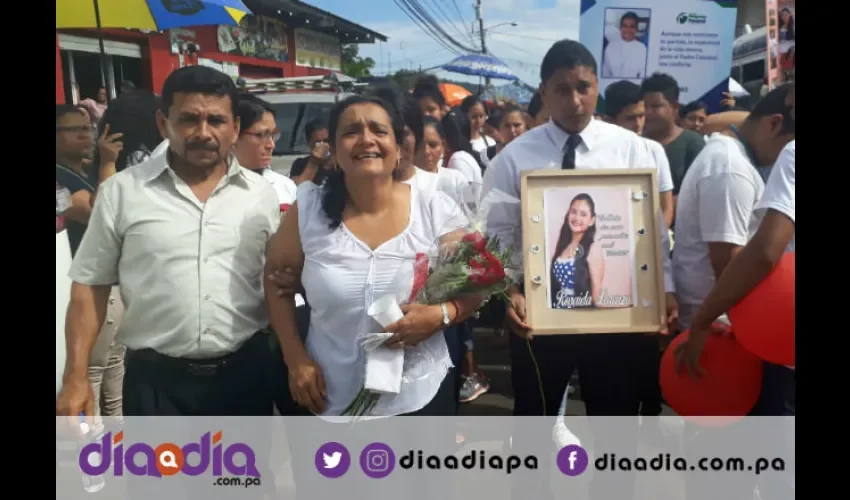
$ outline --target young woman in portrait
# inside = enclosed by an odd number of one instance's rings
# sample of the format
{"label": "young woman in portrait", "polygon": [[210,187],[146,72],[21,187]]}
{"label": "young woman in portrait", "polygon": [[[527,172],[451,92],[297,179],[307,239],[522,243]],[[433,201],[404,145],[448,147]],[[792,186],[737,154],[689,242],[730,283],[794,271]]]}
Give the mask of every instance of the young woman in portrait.
{"label": "young woman in portrait", "polygon": [[562,309],[596,307],[600,298],[605,269],[604,257],[599,244],[595,242],[596,228],[595,202],[587,193],[580,193],[572,199],[559,234],[550,268],[550,278],[551,304],[553,308]]}

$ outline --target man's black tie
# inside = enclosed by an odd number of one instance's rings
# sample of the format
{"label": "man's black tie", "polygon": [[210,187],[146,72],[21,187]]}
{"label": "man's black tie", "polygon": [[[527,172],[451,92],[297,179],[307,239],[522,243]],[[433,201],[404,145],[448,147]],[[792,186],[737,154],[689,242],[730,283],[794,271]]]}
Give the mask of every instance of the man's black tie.
{"label": "man's black tie", "polygon": [[581,138],[578,134],[568,135],[562,162],[562,169],[569,170],[576,168],[575,161],[576,149],[582,142]]}

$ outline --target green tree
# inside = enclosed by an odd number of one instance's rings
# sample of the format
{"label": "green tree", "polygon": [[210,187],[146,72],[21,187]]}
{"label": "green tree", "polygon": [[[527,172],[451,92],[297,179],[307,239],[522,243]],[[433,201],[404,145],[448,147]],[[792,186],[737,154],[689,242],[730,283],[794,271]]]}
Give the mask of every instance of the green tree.
{"label": "green tree", "polygon": [[376,65],[375,61],[369,57],[364,58],[359,56],[359,48],[357,44],[346,44],[341,46],[342,70],[343,74],[355,78],[371,77],[371,71]]}

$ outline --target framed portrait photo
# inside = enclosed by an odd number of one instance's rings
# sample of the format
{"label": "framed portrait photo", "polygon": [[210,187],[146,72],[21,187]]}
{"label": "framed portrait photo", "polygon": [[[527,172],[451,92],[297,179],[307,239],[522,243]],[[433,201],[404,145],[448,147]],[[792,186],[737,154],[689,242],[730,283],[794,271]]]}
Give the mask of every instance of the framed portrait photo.
{"label": "framed portrait photo", "polygon": [[662,326],[666,309],[662,253],[660,206],[655,169],[544,170],[522,172],[521,187],[524,279],[528,322],[535,334],[641,333],[658,331]]}

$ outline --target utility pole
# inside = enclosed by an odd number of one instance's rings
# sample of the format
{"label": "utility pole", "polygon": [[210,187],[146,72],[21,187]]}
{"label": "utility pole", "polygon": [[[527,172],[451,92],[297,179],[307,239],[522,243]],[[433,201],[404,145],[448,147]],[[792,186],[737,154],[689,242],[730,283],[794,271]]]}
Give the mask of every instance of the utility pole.
{"label": "utility pole", "polygon": [[[482,54],[487,55],[486,38],[486,33],[484,27],[484,23],[482,11],[482,0],[477,0],[476,6],[476,15],[479,27],[479,31],[481,48]],[[485,84],[488,88],[490,84],[490,77],[485,77]]]}

